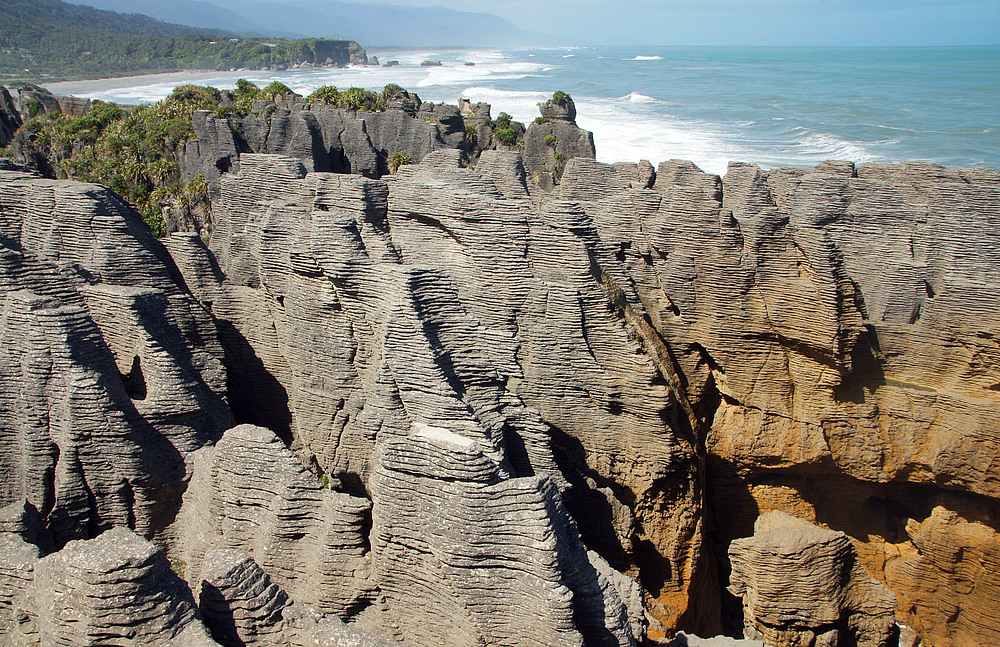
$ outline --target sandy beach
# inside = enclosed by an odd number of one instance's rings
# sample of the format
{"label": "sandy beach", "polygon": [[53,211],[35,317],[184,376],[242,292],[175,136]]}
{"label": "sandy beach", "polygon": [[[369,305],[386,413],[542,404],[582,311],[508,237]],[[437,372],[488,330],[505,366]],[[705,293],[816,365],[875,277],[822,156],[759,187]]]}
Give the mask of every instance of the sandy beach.
{"label": "sandy beach", "polygon": [[118,89],[165,83],[180,85],[191,82],[195,83],[209,79],[214,79],[222,75],[233,74],[227,71],[187,70],[183,71],[132,76],[74,81],[64,81],[40,84],[54,94],[64,96],[87,96],[94,93]]}

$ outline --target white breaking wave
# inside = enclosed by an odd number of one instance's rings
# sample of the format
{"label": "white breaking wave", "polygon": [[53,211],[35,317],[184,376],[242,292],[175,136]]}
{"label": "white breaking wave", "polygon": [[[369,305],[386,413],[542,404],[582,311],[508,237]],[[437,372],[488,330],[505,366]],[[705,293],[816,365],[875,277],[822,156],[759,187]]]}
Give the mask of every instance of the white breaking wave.
{"label": "white breaking wave", "polygon": [[817,162],[827,159],[849,160],[858,163],[872,162],[882,160],[882,156],[870,150],[860,143],[843,139],[829,133],[813,132],[797,138],[796,145],[802,149],[803,156],[809,158],[816,158]]}
{"label": "white breaking wave", "polygon": [[624,59],[626,60],[643,61],[664,60],[661,56],[656,55],[650,56],[639,55],[631,59]]}
{"label": "white breaking wave", "polygon": [[653,97],[637,92],[632,92],[625,96],[624,99],[634,103],[649,103],[659,101]]}

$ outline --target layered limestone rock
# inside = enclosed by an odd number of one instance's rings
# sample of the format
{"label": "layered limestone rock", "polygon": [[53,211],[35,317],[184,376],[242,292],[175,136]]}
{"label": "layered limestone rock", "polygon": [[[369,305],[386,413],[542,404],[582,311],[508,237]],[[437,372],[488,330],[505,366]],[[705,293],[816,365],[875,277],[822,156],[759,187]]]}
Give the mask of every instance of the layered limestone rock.
{"label": "layered limestone rock", "polygon": [[[210,548],[240,550],[306,611],[281,620],[306,632],[341,622],[415,644],[628,644],[644,631],[655,640],[680,627],[705,635],[743,631],[742,604],[720,586],[730,579],[729,542],[752,535],[760,514],[780,509],[829,529],[775,533],[813,538],[794,550],[866,569],[899,599],[898,618],[934,645],[991,644],[1000,640],[992,618],[997,550],[1000,256],[1000,173],[916,163],[772,170],[735,163],[723,179],[686,162],[600,164],[584,154],[567,160],[559,182],[537,189],[529,159],[509,151],[485,151],[475,170],[462,167],[470,148],[463,124],[482,117],[482,107],[442,108],[404,98],[378,116],[290,102],[234,134],[229,123],[198,115],[190,168],[215,168],[214,232],[208,249],[198,235],[174,234],[162,246],[113,194],[92,185],[37,180],[19,172],[0,170],[0,504],[39,510],[48,547],[0,524],[0,553],[26,568],[0,570],[0,620],[27,588],[28,565],[49,549],[123,525],[162,542],[199,587],[204,576],[249,605],[246,620],[262,635],[276,608],[204,560]],[[819,636],[833,624],[870,632],[851,585],[830,590],[840,615],[815,615]],[[550,108],[537,133],[554,160],[562,135],[547,143],[544,128],[573,127],[571,110]],[[804,633],[753,604],[753,620],[787,642]],[[754,574],[744,560],[732,574],[750,586],[782,590],[774,569]],[[385,154],[405,150],[421,161],[379,181]]]}
{"label": "layered limestone rock", "polygon": [[19,173],[4,173],[0,180],[0,367],[3,387],[0,391],[0,465],[5,475],[0,486],[0,505],[26,499],[39,509],[58,547],[70,540],[91,537],[115,525],[129,526],[150,537],[172,522],[185,472],[184,453],[213,442],[231,420],[224,394],[225,375],[212,320],[186,289],[166,250],[152,237],[140,218],[107,189],[77,182],[39,180]]}
{"label": "layered limestone rock", "polygon": [[15,601],[19,600],[32,581],[35,563],[44,555],[39,543],[45,544],[43,521],[37,509],[25,499],[0,509],[0,636],[12,636],[16,625],[13,609]]}
{"label": "layered limestone rock", "polygon": [[214,638],[222,645],[243,647],[251,645],[301,647],[320,645],[328,647],[387,647],[402,644],[395,641],[387,641],[345,625],[335,616],[320,614],[310,607],[295,603],[280,587],[276,586],[253,559],[238,551],[227,549],[215,549],[206,556],[205,574],[201,586],[201,610]]}
{"label": "layered limestone rock", "polygon": [[196,111],[193,118],[195,136],[177,154],[184,176],[189,179],[200,173],[208,179],[213,200],[219,196],[219,178],[222,173],[239,172],[239,155],[244,152],[279,154],[296,158],[310,171],[358,174],[375,178],[389,174],[388,160],[396,153],[404,153],[417,161],[432,151],[445,148],[464,149],[466,133],[463,118],[456,106],[423,102],[414,94],[405,94],[413,100],[391,102],[389,109],[378,112],[359,112],[318,103],[306,103],[300,98],[278,98],[275,103],[259,101],[254,112],[241,119],[215,117],[208,111]]}
{"label": "layered limestone rock", "polygon": [[[723,541],[750,534],[757,514],[776,508],[819,520],[852,536],[866,567],[884,581],[890,562],[916,548],[907,531],[907,518],[927,519],[942,487],[962,493],[940,503],[969,511],[972,520],[993,527],[996,408],[994,320],[997,249],[992,243],[999,199],[993,173],[949,170],[928,164],[854,166],[848,163],[826,163],[815,168],[768,171],[735,163],[724,179],[705,174],[688,162],[661,163],[650,191],[639,173],[576,159],[568,167],[558,194],[582,200],[602,239],[615,248],[659,336],[664,340],[693,409],[704,421],[711,508]],[[943,622],[923,635],[929,640],[946,640],[958,627]],[[979,608],[982,591],[967,590],[960,608]],[[960,578],[965,558],[955,552],[948,577]],[[976,638],[990,643],[992,629]],[[962,631],[982,631],[975,621]],[[905,612],[900,619],[911,625],[914,617]],[[904,600],[905,587],[894,590]]]}
{"label": "layered limestone rock", "polygon": [[595,159],[596,153],[592,133],[578,127],[576,123],[576,107],[571,97],[565,95],[560,103],[553,99],[539,105],[541,118],[530,124],[524,136],[523,156],[525,168],[533,183],[544,189],[549,189],[560,182],[568,161],[574,158]]}
{"label": "layered limestone rock", "polygon": [[33,580],[16,604],[15,614],[18,624],[11,638],[16,645],[81,645],[110,644],[126,646],[188,645],[198,647],[216,645],[199,619],[197,608],[187,584],[171,571],[170,564],[162,551],[127,529],[115,528],[92,540],[70,542],[60,551],[34,562]]}
{"label": "layered limestone rock", "polygon": [[369,574],[371,569],[365,532],[370,504],[367,500],[329,490],[267,429],[244,424],[227,431],[215,447],[202,450],[196,458],[195,470],[177,525],[185,529],[177,554],[185,562],[188,579],[194,583],[209,575],[202,561],[210,548],[238,549],[256,560],[277,584],[294,597],[320,611],[353,620],[377,600],[377,589]]}
{"label": "layered limestone rock", "polygon": [[868,575],[857,560],[857,553],[846,534],[827,530],[778,510],[763,515],[756,520],[754,536],[734,541],[729,548],[731,567],[730,590],[744,601],[745,634],[775,647],[796,646],[837,647],[851,645],[862,647],[881,647],[887,645],[895,626],[896,599],[888,589]]}
{"label": "layered limestone rock", "polygon": [[929,517],[921,523],[914,519],[907,524],[906,531],[914,546],[905,548],[900,557],[889,562],[886,567],[886,580],[889,586],[900,593],[900,609],[919,636],[934,636],[928,642],[946,647],[973,644],[985,644],[997,636],[996,608],[995,601],[1000,590],[1000,536],[995,527],[980,520],[984,514],[964,511],[970,520],[944,506],[936,506]]}
{"label": "layered limestone rock", "polygon": [[[506,280],[515,276],[530,280],[529,266],[513,252],[527,241],[497,238],[527,235],[526,205],[508,201],[493,183],[460,166],[458,153],[431,155],[421,167],[404,167],[391,185],[348,175],[306,174],[295,159],[244,154],[239,176],[224,178],[213,249],[226,279],[203,292],[214,314],[247,340],[265,368],[285,387],[293,446],[342,487],[364,493],[389,510],[410,486],[397,484],[381,495],[369,477],[380,462],[378,448],[410,437],[422,424],[477,443],[496,471],[495,504],[482,494],[465,514],[488,519],[497,505],[512,505],[518,497],[534,498],[538,525],[518,526],[509,546],[501,542],[488,549],[506,555],[529,537],[555,533],[563,538],[542,552],[559,552],[577,575],[565,575],[558,569],[538,576],[557,592],[575,590],[577,603],[605,609],[597,615],[564,608],[562,617],[544,615],[516,631],[558,632],[577,642],[590,631],[619,643],[633,639],[618,590],[591,565],[565,512],[555,503],[555,489],[545,476],[565,485],[553,457],[548,431],[537,414],[503,386],[506,380],[523,374],[515,359],[514,314],[507,298],[524,300],[531,285]],[[491,279],[492,305],[467,303],[462,297],[471,275],[458,284],[447,266],[434,270],[403,258],[412,244],[438,239],[443,225],[431,224],[411,207],[429,181],[439,184],[440,219],[458,207],[455,215],[483,213],[462,235],[470,235],[468,257],[484,276],[491,264],[509,258],[513,265]],[[375,578],[389,606],[383,615],[397,624],[403,638],[416,644],[433,644],[442,634],[418,627],[442,627],[423,607],[438,603],[424,597],[425,586],[412,589],[390,584],[415,552],[389,541],[373,548],[373,559],[384,568]],[[454,639],[474,641],[514,630],[489,627],[501,621],[479,611]],[[496,565],[499,581],[513,577],[508,600],[530,595],[534,587],[517,583],[514,555]],[[194,260],[197,245],[188,237],[182,267],[209,269],[211,264]],[[401,530],[422,533],[420,516],[396,519]],[[252,419],[264,412],[233,402],[237,417]],[[392,191],[399,190],[399,211],[385,211]],[[458,572],[449,586],[472,589]],[[480,602],[462,597],[454,602],[460,609]],[[539,603],[523,601],[520,606],[543,613]],[[204,273],[192,285],[212,285]],[[303,593],[288,589],[290,594],[311,604]],[[233,363],[229,375],[241,374],[240,364]],[[420,623],[402,621],[420,613]],[[382,512],[375,523],[390,523]],[[266,393],[267,383],[253,386]]]}
{"label": "layered limestone rock", "polygon": [[542,478],[504,479],[500,468],[475,441],[442,428],[416,424],[413,435],[387,442],[370,485],[374,497],[372,548],[375,559],[375,575],[406,638],[414,644],[434,644],[446,635],[452,645],[636,645],[626,609],[613,585],[590,562],[552,481]]}

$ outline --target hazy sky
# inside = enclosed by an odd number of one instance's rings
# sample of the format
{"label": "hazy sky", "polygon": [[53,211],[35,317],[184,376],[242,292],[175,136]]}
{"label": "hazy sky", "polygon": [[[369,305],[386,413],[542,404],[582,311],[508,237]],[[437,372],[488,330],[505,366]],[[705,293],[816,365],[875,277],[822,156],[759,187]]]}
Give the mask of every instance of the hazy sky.
{"label": "hazy sky", "polygon": [[454,9],[498,14],[529,30],[571,38],[586,44],[733,45],[955,45],[1000,44],[1000,0],[708,0],[701,2],[684,0],[388,0],[399,5],[443,6]]}

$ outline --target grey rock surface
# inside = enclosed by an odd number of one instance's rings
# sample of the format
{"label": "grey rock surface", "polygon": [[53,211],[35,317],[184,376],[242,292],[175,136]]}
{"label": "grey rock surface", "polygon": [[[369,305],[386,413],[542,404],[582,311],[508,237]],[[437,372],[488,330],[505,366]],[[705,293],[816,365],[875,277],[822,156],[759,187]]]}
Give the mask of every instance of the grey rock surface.
{"label": "grey rock surface", "polygon": [[401,642],[382,639],[345,624],[335,615],[325,615],[308,606],[296,603],[280,588],[275,585],[255,561],[243,553],[230,549],[214,549],[207,554],[204,579],[201,585],[201,610],[214,637],[220,644],[229,646],[262,645],[277,647],[313,647],[317,645],[325,647],[405,647]]}
{"label": "grey rock surface", "polygon": [[558,184],[563,176],[567,163],[574,158],[595,159],[596,153],[592,133],[578,127],[575,121],[576,115],[575,104],[571,98],[566,97],[563,104],[556,104],[552,100],[538,105],[544,120],[530,124],[524,136],[523,158],[526,172],[534,184],[543,188],[551,181]]}
{"label": "grey rock surface", "polygon": [[[162,545],[201,594],[224,590],[205,610],[240,600],[244,633],[300,641],[404,639],[412,644],[632,644],[643,631],[656,640],[683,626],[702,635],[720,634],[731,616],[718,582],[730,573],[747,593],[754,631],[784,645],[806,638],[834,644],[852,635],[879,645],[894,604],[864,568],[895,592],[900,618],[935,645],[993,644],[998,629],[990,620],[997,580],[997,414],[1000,174],[917,163],[766,170],[735,163],[723,179],[686,162],[602,164],[578,154],[539,191],[523,155],[486,149],[475,170],[462,167],[471,152],[464,127],[484,112],[472,103],[457,110],[403,99],[377,116],[288,102],[237,129],[203,115],[190,162],[216,168],[215,229],[209,247],[195,234],[174,234],[161,245],[114,194],[93,185],[38,180],[18,171],[0,171],[0,606],[0,620],[28,641],[76,631],[53,605],[38,605],[38,564],[55,564],[50,549],[126,526]],[[755,519],[768,510],[786,510],[844,532],[779,528],[749,539]],[[410,147],[427,153],[380,181],[382,156]],[[114,623],[114,608],[93,606],[96,623]],[[777,555],[812,561],[783,572]],[[44,575],[55,581],[72,566],[59,561]],[[546,122],[574,129],[567,111]]]}
{"label": "grey rock surface", "polygon": [[20,599],[19,625],[15,631],[15,640],[24,645],[82,645],[109,644],[128,646],[153,646],[186,645],[197,647],[216,645],[199,619],[197,607],[186,583],[170,570],[170,564],[162,551],[127,529],[114,528],[91,540],[70,542],[60,551],[35,562],[32,582]]}
{"label": "grey rock surface", "polygon": [[744,600],[745,634],[775,647],[806,644],[821,647],[882,647],[887,645],[895,625],[896,598],[885,586],[872,578],[858,562],[857,552],[845,534],[824,529],[780,511],[773,511],[758,517],[753,537],[733,541],[729,548],[732,567],[730,591]]}
{"label": "grey rock surface", "polygon": [[21,125],[22,119],[14,100],[7,88],[0,84],[0,147],[6,147],[13,141],[14,134]]}
{"label": "grey rock surface", "polygon": [[209,111],[197,111],[192,119],[196,136],[177,153],[184,176],[189,179],[200,173],[208,180],[213,201],[218,199],[220,174],[239,172],[239,156],[244,152],[279,154],[299,159],[308,171],[356,174],[376,178],[389,174],[388,159],[397,153],[405,153],[416,162],[432,151],[447,148],[464,150],[466,133],[463,118],[456,106],[421,102],[415,94],[406,94],[413,99],[393,102],[389,109],[377,112],[362,112],[294,99],[278,98],[274,104],[260,100],[254,112],[240,120],[215,118]]}
{"label": "grey rock surface", "polygon": [[164,248],[151,236],[139,217],[104,188],[75,182],[41,180],[6,171],[0,179],[0,323],[2,388],[0,392],[0,463],[6,475],[0,493],[0,505],[26,499],[39,508],[57,547],[72,539],[88,538],[115,525],[129,525],[148,535],[164,531],[179,504],[179,486],[186,477],[184,453],[213,442],[230,423],[220,345],[211,318],[183,286],[180,274]]}
{"label": "grey rock surface", "polygon": [[[224,179],[213,251],[226,277],[210,309],[255,343],[256,355],[281,372],[274,373],[287,389],[292,436],[302,454],[346,488],[356,487],[388,510],[408,495],[402,483],[382,494],[369,478],[380,463],[379,447],[410,438],[414,425],[438,428],[482,446],[484,469],[495,473],[492,489],[474,498],[485,508],[454,513],[488,521],[495,510],[524,498],[541,516],[516,528],[515,538],[490,550],[517,553],[518,543],[553,532],[561,538],[553,545],[568,573],[555,569],[517,579],[520,567],[497,564],[498,580],[512,579],[506,596],[528,615],[513,624],[478,610],[475,623],[454,632],[464,640],[512,640],[515,634],[527,640],[582,640],[582,632],[623,645],[632,640],[627,614],[616,589],[591,566],[567,515],[556,502],[561,476],[539,415],[503,387],[503,376],[522,374],[515,361],[514,317],[506,298],[525,300],[529,286],[511,278],[530,279],[530,269],[515,250],[527,234],[526,201],[508,201],[493,183],[460,166],[458,151],[442,151],[428,156],[422,165],[402,168],[389,184],[345,175],[305,174],[297,160],[244,154],[239,175]],[[413,644],[433,644],[443,623],[423,607],[438,603],[404,584],[413,551],[391,539],[391,530],[384,546],[373,547],[373,559],[383,570],[373,578],[386,597],[386,614]],[[443,229],[461,232],[469,241],[467,275],[461,276],[445,267],[433,271],[404,255],[425,253],[414,243],[428,236],[437,242]],[[514,602],[536,588],[575,592],[579,610],[593,603],[601,612],[548,609],[533,602]],[[462,292],[489,274],[491,263],[505,263],[514,262],[492,277],[485,302],[465,301]],[[375,512],[376,523],[422,533],[423,518]],[[472,592],[476,589],[459,568],[447,586]],[[422,213],[427,204],[438,204],[439,226],[429,226]],[[444,476],[430,472],[412,487],[431,487]],[[481,604],[475,595],[450,602],[460,608]],[[439,469],[466,473],[460,462],[437,465]],[[438,504],[462,505],[457,493]],[[395,210],[385,211],[392,195],[398,196]],[[313,603],[281,582],[293,597]],[[251,299],[260,306],[239,311]],[[183,261],[181,266],[207,266]]]}
{"label": "grey rock surface", "polygon": [[[188,528],[176,553],[186,564],[187,575],[192,582],[208,581],[213,587],[225,586],[226,573],[217,572],[232,560],[234,552],[215,552],[215,565],[205,554],[213,548],[239,551],[255,559],[279,587],[295,598],[321,612],[353,619],[376,601],[377,588],[371,576],[365,531],[370,505],[369,501],[328,489],[267,429],[244,424],[227,431],[215,447],[202,450],[195,460],[195,474],[186,494],[178,525]],[[196,591],[204,602],[212,599],[210,592]]]}
{"label": "grey rock surface", "polygon": [[231,549],[213,549],[205,557],[203,580],[201,584],[199,606],[206,624],[215,640],[226,647],[260,644],[273,644],[278,642],[283,631],[282,611],[290,602],[286,593],[273,583],[267,575],[253,559],[239,551]]}

